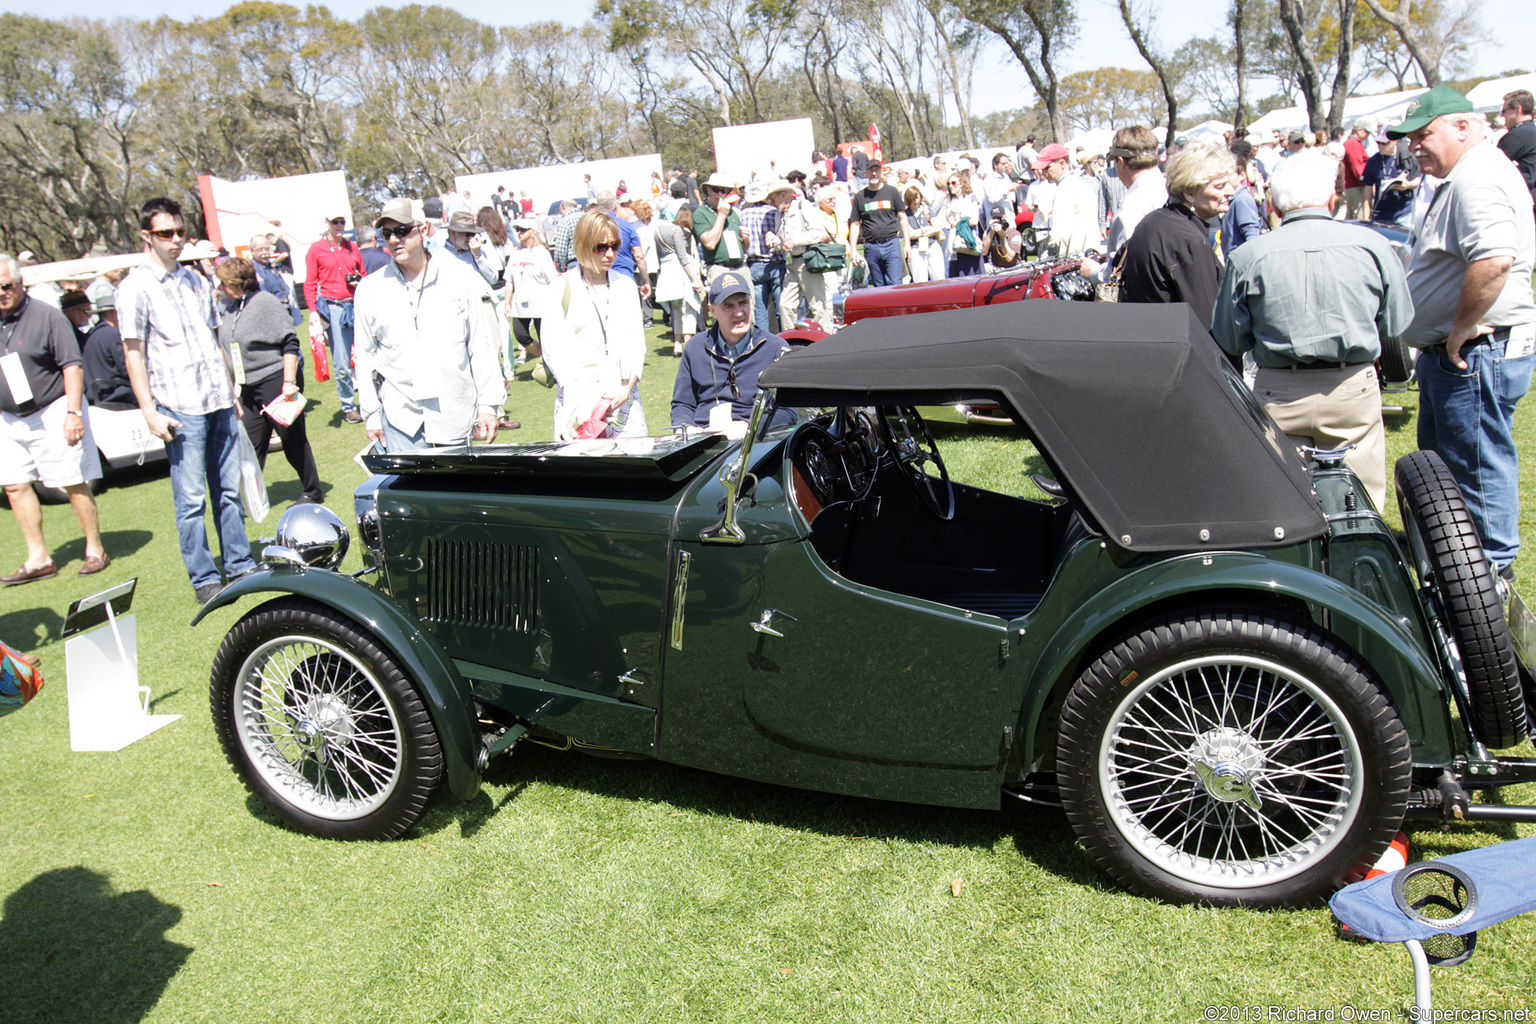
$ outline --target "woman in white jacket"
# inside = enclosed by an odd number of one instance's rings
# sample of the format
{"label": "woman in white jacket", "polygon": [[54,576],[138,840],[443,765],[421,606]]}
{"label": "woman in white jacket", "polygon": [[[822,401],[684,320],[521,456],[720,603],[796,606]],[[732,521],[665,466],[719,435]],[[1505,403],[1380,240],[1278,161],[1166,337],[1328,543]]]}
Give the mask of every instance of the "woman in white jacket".
{"label": "woman in white jacket", "polygon": [[573,249],[580,265],[564,274],[556,290],[558,305],[552,304],[541,325],[544,362],[558,382],[554,412],[555,438],[646,436],[647,427],[637,388],[644,364],[645,338],[641,328],[639,295],[633,279],[611,270],[622,241],[618,226],[608,214],[594,208],[583,213],[574,232]]}

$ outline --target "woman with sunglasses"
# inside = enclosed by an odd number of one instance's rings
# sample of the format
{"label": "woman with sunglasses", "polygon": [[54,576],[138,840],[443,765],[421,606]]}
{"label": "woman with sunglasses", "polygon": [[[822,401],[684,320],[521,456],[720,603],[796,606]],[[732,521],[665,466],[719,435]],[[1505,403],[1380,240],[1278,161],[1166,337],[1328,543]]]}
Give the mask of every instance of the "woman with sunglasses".
{"label": "woman with sunglasses", "polygon": [[640,296],[633,280],[612,270],[621,243],[618,224],[599,209],[588,209],[577,222],[572,243],[579,265],[564,274],[557,289],[559,307],[552,306],[543,320],[542,346],[545,363],[558,382],[554,412],[554,433],[559,440],[593,437],[646,436],[648,427],[637,391],[645,357],[645,338],[640,326]]}

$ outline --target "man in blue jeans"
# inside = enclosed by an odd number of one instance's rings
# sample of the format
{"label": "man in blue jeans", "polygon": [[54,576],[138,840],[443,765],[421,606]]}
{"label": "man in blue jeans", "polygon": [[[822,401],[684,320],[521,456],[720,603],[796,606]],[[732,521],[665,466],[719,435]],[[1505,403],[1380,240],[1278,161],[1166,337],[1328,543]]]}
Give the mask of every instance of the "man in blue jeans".
{"label": "man in blue jeans", "polygon": [[[903,278],[903,256],[907,247],[906,228],[901,217],[904,205],[895,188],[884,184],[883,167],[880,162],[870,161],[868,185],[853,194],[849,228],[849,249],[853,264],[868,263],[869,285],[876,286],[900,284]],[[861,240],[865,246],[862,254],[858,247]]]}
{"label": "man in blue jeans", "polygon": [[1484,121],[1466,97],[1446,86],[1436,86],[1408,108],[1404,121],[1388,130],[1390,135],[1408,140],[1423,172],[1445,180],[1424,211],[1406,274],[1416,313],[1402,340],[1422,350],[1416,363],[1421,392],[1418,445],[1441,455],[1463,493],[1487,555],[1500,574],[1512,579],[1512,564],[1520,548],[1518,452],[1511,432],[1514,409],[1529,387],[1536,358],[1536,308],[1531,283],[1536,244],[1531,195],[1513,165],[1484,136]]}
{"label": "man in blue jeans", "polygon": [[146,202],[140,212],[141,235],[146,245],[146,261],[129,272],[118,289],[117,302],[129,379],[149,431],[166,443],[180,550],[198,601],[203,604],[221,590],[220,572],[212,557],[204,523],[207,498],[212,499],[225,576],[232,579],[255,569],[240,500],[241,463],[233,382],[215,338],[213,292],[207,279],[178,264],[187,237],[180,207],[173,199],[157,198]]}

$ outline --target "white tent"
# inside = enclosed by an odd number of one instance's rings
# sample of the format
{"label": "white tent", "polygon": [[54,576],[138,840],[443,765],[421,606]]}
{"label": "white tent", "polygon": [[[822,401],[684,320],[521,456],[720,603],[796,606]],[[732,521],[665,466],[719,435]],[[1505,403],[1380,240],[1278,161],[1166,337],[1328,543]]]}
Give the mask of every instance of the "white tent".
{"label": "white tent", "polygon": [[[1381,123],[1401,120],[1408,106],[1427,90],[1421,89],[1366,96],[1356,96],[1347,98],[1342,122],[1346,127],[1357,119],[1367,116]],[[1272,110],[1248,125],[1250,132],[1267,132],[1271,130],[1286,132],[1296,129],[1306,129],[1309,123],[1306,109],[1303,105]]]}
{"label": "white tent", "polygon": [[1205,140],[1221,143],[1225,141],[1225,133],[1234,130],[1234,125],[1219,120],[1210,119],[1178,134],[1188,138],[1192,141]]}
{"label": "white tent", "polygon": [[1468,99],[1474,104],[1474,109],[1480,113],[1499,112],[1502,108],[1502,98],[1506,93],[1522,89],[1536,94],[1536,72],[1483,82],[1467,92]]}

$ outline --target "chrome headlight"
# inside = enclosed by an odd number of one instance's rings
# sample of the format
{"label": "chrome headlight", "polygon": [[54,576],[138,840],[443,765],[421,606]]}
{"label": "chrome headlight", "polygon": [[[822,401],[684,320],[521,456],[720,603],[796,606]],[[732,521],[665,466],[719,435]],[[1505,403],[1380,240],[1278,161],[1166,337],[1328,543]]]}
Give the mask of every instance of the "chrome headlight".
{"label": "chrome headlight", "polygon": [[[276,547],[294,556],[305,565],[334,570],[339,567],[349,549],[350,533],[338,516],[323,505],[314,504],[294,505],[284,513],[279,521],[276,539]],[[293,559],[279,556],[277,560],[291,563]],[[268,557],[270,548],[262,553]]]}

